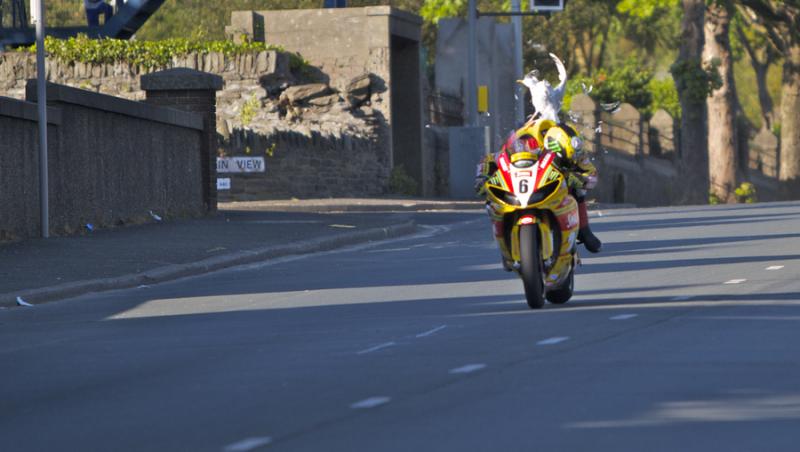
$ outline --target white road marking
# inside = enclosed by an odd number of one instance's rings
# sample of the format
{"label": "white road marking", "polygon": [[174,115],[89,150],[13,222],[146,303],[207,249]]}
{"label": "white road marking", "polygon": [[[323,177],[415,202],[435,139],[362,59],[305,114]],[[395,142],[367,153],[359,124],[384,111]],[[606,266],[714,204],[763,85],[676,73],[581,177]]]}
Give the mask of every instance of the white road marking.
{"label": "white road marking", "polygon": [[553,337],[537,342],[537,345],[552,345],[560,343],[565,341],[569,339],[569,337]]}
{"label": "white road marking", "polygon": [[249,451],[257,448],[271,443],[272,439],[269,437],[254,437],[250,438],[247,438],[241,441],[231,444],[222,449],[226,452],[240,452]]}
{"label": "white road marking", "polygon": [[474,372],[485,368],[487,366],[484,364],[469,364],[464,366],[456,368],[449,370],[449,374],[466,374]]}
{"label": "white road marking", "polygon": [[361,351],[357,352],[358,355],[370,353],[376,351],[396,345],[396,343],[394,342],[388,342],[380,344],[377,345]]}
{"label": "white road marking", "polygon": [[329,227],[335,228],[352,229],[357,227],[355,225],[343,224],[330,224]]}
{"label": "white road marking", "polygon": [[770,266],[765,269],[769,271],[775,270],[779,270],[784,268],[784,266],[782,265],[777,265],[773,266]]}
{"label": "white road marking", "polygon": [[433,334],[446,328],[448,326],[446,325],[442,325],[433,329],[416,335],[416,338],[421,338],[429,336]]}
{"label": "white road marking", "polygon": [[373,408],[387,403],[392,399],[384,396],[375,396],[362,400],[349,406],[353,409],[366,409]]}
{"label": "white road marking", "polygon": [[684,295],[682,296],[677,296],[672,298],[671,301],[686,301],[691,299],[692,297],[693,296]]}
{"label": "white road marking", "polygon": [[610,320],[626,320],[634,318],[638,316],[638,314],[620,314],[622,315],[618,315],[610,317]]}
{"label": "white road marking", "polygon": [[748,280],[745,279],[734,279],[727,281],[724,283],[722,284],[739,284],[744,282]]}

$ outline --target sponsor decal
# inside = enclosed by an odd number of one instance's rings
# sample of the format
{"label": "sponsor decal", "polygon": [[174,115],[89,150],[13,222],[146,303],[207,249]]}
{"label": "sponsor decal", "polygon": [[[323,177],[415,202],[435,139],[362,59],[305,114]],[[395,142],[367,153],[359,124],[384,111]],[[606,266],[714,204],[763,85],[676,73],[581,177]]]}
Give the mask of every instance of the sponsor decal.
{"label": "sponsor decal", "polygon": [[579,220],[579,216],[577,212],[573,212],[569,214],[568,213],[567,222],[567,229],[571,229],[577,226],[578,226]]}

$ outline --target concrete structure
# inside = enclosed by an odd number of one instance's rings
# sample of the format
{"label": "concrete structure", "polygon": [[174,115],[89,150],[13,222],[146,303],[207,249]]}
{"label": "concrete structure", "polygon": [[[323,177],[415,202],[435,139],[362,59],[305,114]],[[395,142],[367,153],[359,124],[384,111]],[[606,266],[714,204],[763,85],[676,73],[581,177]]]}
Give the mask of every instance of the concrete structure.
{"label": "concrete structure", "polygon": [[319,80],[337,91],[344,92],[353,80],[369,73],[373,81],[373,95],[369,107],[379,122],[377,140],[389,150],[391,167],[401,167],[418,182],[420,194],[433,194],[431,159],[423,148],[423,116],[420,59],[421,17],[389,7],[377,7],[245,12],[235,12],[232,17],[232,25],[226,29],[230,37],[238,39],[264,40],[271,44],[279,45],[291,52],[298,52],[312,65]]}
{"label": "concrete structure", "polygon": [[[61,85],[47,84],[49,108],[50,232],[56,235],[68,235],[91,229],[152,221],[156,217],[190,217],[204,215],[214,198],[203,191],[203,181],[209,177],[202,167],[203,153],[212,148],[202,115],[117,98]],[[11,240],[39,235],[38,146],[35,121],[36,81],[28,82],[26,101],[0,97],[0,163],[0,175],[4,187],[0,196],[0,240]]]}
{"label": "concrete structure", "polygon": [[[514,57],[513,38],[513,30],[510,23],[498,23],[493,18],[483,17],[478,20],[477,34],[478,38],[478,63],[477,84],[488,87],[489,99],[489,107],[488,112],[479,116],[479,125],[488,127],[491,141],[490,149],[498,149],[507,136],[515,128],[515,80],[522,78],[522,74],[515,74],[513,66]],[[439,28],[436,51],[435,94],[447,98],[465,99],[467,64],[467,25],[464,19],[441,19],[438,24]]]}

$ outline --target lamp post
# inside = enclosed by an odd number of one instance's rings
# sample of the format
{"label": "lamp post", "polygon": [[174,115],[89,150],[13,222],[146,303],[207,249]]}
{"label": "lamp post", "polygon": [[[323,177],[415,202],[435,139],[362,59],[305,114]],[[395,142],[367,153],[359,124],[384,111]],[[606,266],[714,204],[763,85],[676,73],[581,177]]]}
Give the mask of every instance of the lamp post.
{"label": "lamp post", "polygon": [[49,238],[49,184],[47,130],[47,102],[44,36],[45,38],[45,9],[44,0],[31,0],[31,11],[32,21],[36,26],[37,74],[37,98],[39,131],[40,203],[40,216],[41,238]]}

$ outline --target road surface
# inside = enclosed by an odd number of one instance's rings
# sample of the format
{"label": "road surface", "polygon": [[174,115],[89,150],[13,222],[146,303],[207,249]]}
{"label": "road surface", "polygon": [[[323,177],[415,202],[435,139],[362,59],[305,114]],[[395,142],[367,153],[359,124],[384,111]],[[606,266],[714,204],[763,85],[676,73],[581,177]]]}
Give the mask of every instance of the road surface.
{"label": "road surface", "polygon": [[155,286],[100,294],[33,307],[0,311],[0,451],[666,451],[800,451],[800,203],[735,206],[610,210],[592,222],[606,246],[600,255],[584,254],[576,279],[576,295],[568,304],[530,311],[525,304],[520,280],[502,271],[486,220],[480,213],[418,214],[422,232],[412,237],[304,257],[289,258]]}

